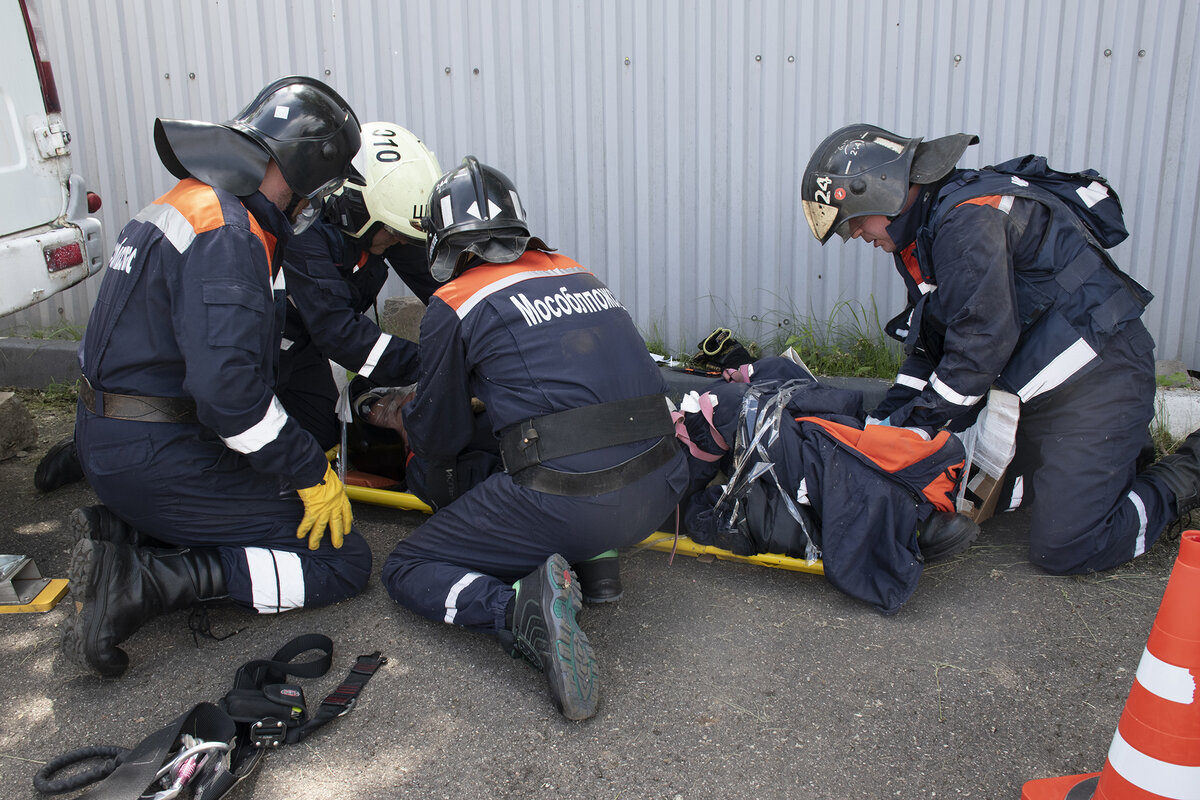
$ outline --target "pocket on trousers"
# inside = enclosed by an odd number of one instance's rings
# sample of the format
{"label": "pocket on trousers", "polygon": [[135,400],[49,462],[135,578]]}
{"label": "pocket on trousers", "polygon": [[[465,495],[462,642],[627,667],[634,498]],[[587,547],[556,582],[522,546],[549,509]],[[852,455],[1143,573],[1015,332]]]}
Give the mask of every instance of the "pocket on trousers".
{"label": "pocket on trousers", "polygon": [[144,467],[149,464],[152,456],[152,447],[148,435],[122,440],[90,444],[87,453],[88,470],[94,475],[112,475]]}

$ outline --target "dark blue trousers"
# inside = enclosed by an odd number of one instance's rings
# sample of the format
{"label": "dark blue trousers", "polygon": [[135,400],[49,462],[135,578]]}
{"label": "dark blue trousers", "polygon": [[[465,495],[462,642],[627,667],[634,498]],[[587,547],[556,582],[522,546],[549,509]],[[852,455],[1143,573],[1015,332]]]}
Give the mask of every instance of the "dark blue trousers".
{"label": "dark blue trousers", "polygon": [[545,494],[519,486],[505,473],[494,473],[438,512],[397,545],[383,566],[382,580],[390,596],[401,605],[429,619],[455,624],[474,630],[495,633],[505,628],[505,610],[513,595],[512,583],[536,570],[551,554],[559,553],[572,563],[591,558],[605,551],[634,544],[649,535],[675,508],[687,482],[687,466],[682,451],[673,461],[630,486],[595,497],[567,497]]}
{"label": "dark blue trousers", "polygon": [[328,531],[318,550],[308,551],[306,539],[298,539],[295,532],[303,515],[303,504],[295,491],[284,486],[279,477],[255,472],[245,459],[197,425],[136,422],[96,417],[80,405],[77,413],[76,440],[86,477],[103,503],[145,535],[174,546],[218,548],[229,595],[236,604],[265,614],[332,604],[362,592],[369,578],[373,558],[365,540],[354,530],[346,536],[340,550],[332,547]]}
{"label": "dark blue trousers", "polygon": [[1152,338],[1140,321],[1133,322],[1101,352],[1101,363],[1086,375],[1044,399],[1022,404],[1014,459],[1008,471],[998,508],[1026,507],[1032,510],[1030,562],[1056,574],[1071,574],[1111,568],[1142,554],[1174,518],[1174,496],[1160,481],[1137,475],[1137,459],[1149,442],[1148,428],[1154,413],[1155,382]]}

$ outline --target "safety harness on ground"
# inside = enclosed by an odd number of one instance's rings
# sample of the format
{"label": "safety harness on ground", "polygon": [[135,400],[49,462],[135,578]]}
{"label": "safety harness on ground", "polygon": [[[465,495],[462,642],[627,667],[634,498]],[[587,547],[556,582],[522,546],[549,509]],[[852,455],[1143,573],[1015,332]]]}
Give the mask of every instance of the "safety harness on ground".
{"label": "safety harness on ground", "polygon": [[[216,800],[257,768],[267,750],[300,741],[321,726],[353,709],[360,691],[386,659],[378,652],[358,657],[348,676],[320,705],[310,717],[301,686],[285,683],[289,675],[304,678],[322,677],[331,666],[333,645],[329,637],[310,633],[296,638],[277,651],[272,659],[250,661],[238,669],[232,690],[216,704],[200,703],[131,749],[112,747],[87,747],[70,751],[48,762],[33,779],[35,789],[45,794],[63,793],[101,782],[77,800],[170,800],[185,791],[198,800]],[[50,778],[61,769],[95,759],[106,759],[99,765],[57,781]],[[292,663],[297,656],[314,649],[322,654],[308,662]]]}

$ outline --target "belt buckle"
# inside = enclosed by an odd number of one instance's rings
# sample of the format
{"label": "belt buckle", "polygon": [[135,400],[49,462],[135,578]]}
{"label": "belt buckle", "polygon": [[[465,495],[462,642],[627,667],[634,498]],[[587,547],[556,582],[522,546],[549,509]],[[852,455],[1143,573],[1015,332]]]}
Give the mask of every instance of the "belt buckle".
{"label": "belt buckle", "polygon": [[286,726],[284,721],[268,717],[253,723],[250,728],[249,739],[255,748],[270,747],[275,748],[284,742],[286,735]]}

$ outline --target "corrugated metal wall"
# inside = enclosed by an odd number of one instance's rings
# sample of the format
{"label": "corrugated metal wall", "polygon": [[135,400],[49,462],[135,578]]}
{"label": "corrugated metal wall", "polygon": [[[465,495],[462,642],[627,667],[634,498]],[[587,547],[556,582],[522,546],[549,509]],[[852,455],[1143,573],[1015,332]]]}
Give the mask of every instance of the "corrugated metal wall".
{"label": "corrugated metal wall", "polygon": [[[101,193],[110,247],[125,220],[171,184],[153,151],[154,116],[226,120],[270,79],[297,71],[323,78],[344,94],[363,118],[397,121],[424,137],[448,169],[469,152],[510,174],[522,193],[536,231],[606,279],[642,327],[679,348],[690,347],[717,323],[765,338],[782,319],[827,318],[848,300],[877,306],[884,319],[902,305],[902,289],[886,257],[857,242],[819,247],[808,232],[799,209],[798,175],[818,141],[842,124],[868,120],[908,136],[976,132],[982,140],[960,163],[975,167],[1029,152],[1045,153],[1058,168],[1095,167],[1108,176],[1122,196],[1132,239],[1115,250],[1118,261],[1158,296],[1146,315],[1162,356],[1200,367],[1199,277],[1190,274],[1200,215],[1196,186],[1200,175],[1200,3],[1190,0],[849,0],[844,2],[681,0],[425,0],[419,3],[352,0],[191,0],[187,2],[31,0],[41,11],[77,157],[90,184]],[[7,321],[33,327],[84,321],[100,276]],[[404,291],[394,277],[388,291]]]}

